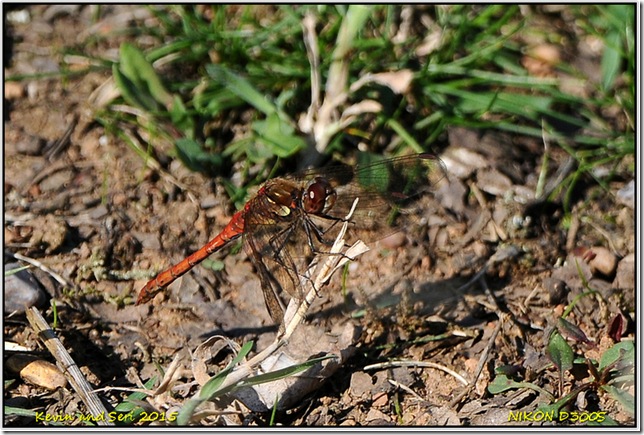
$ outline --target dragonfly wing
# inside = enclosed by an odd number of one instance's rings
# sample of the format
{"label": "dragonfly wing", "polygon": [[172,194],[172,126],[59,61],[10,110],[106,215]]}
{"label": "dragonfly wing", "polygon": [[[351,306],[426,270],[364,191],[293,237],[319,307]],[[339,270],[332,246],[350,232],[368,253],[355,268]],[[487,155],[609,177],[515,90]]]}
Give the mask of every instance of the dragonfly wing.
{"label": "dragonfly wing", "polygon": [[351,220],[350,232],[367,242],[386,236],[393,231],[392,226],[401,227],[404,222],[396,222],[397,216],[408,214],[414,211],[417,200],[424,194],[435,189],[438,182],[446,176],[446,169],[438,157],[428,154],[417,154],[389,159],[384,159],[366,162],[353,167],[345,164],[303,172],[296,177],[305,181],[319,175],[326,178],[336,190],[337,198],[335,204],[328,214],[335,218],[343,218],[347,214],[356,198],[358,198],[358,204]]}
{"label": "dragonfly wing", "polygon": [[260,280],[266,306],[271,317],[275,323],[281,323],[284,312],[284,304],[280,296],[281,286],[275,280],[263,260],[260,248],[255,237],[251,234],[245,236],[244,248],[255,267]]}
{"label": "dragonfly wing", "polygon": [[300,299],[302,295],[300,280],[300,274],[306,270],[306,265],[302,254],[303,250],[310,252],[299,221],[293,219],[292,221],[266,224],[257,224],[252,226],[247,233],[245,246],[246,250],[257,270],[262,287],[267,308],[274,321],[281,322],[284,310],[283,296],[285,292],[292,297]]}

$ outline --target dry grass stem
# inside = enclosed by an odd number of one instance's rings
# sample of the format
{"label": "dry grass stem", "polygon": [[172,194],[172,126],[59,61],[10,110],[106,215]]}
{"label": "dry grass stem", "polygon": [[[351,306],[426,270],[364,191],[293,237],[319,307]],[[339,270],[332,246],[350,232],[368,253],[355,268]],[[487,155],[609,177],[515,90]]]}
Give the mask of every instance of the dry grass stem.
{"label": "dry grass stem", "polygon": [[32,327],[37,333],[43,343],[54,357],[58,366],[64,374],[74,389],[78,394],[90,413],[95,417],[97,425],[110,426],[114,425],[106,419],[108,412],[90,385],[85,378],[77,365],[55,334],[46,321],[34,306],[25,312]]}

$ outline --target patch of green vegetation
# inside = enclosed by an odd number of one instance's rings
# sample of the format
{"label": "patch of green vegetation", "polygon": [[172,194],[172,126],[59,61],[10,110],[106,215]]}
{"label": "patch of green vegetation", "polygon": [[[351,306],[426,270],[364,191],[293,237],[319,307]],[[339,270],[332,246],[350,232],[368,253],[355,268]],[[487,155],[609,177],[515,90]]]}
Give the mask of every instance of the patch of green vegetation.
{"label": "patch of green vegetation", "polygon": [[[596,346],[577,325],[566,319],[576,304],[584,298],[601,298],[600,293],[590,287],[580,270],[580,274],[586,291],[575,298],[560,317],[556,319],[556,326],[545,332],[548,334],[545,352],[552,364],[543,367],[542,374],[548,370],[555,369],[558,379],[553,392],[536,385],[549,383],[537,376],[531,381],[519,379],[517,367],[513,366],[500,367],[496,371],[496,378],[488,385],[488,391],[492,394],[499,394],[509,390],[525,388],[535,391],[542,397],[545,404],[538,407],[537,412],[553,417],[555,421],[592,425],[611,426],[617,423],[604,411],[596,410],[585,411],[576,409],[574,405],[580,394],[590,391],[597,393],[601,391],[615,400],[625,412],[631,415],[635,414],[635,399],[629,390],[634,384],[635,348],[633,341],[619,341],[624,328],[624,319],[618,314],[607,329],[607,333],[616,343],[602,353],[599,362],[579,354],[573,347],[574,344],[580,344],[589,348]],[[577,382],[571,387],[564,381],[566,374],[571,374],[574,368],[582,370],[586,369],[589,375],[585,382]],[[571,421],[571,414],[587,416],[587,421]],[[566,387],[572,390],[566,394],[562,394]]]}
{"label": "patch of green vegetation", "polygon": [[[549,145],[563,147],[578,163],[561,185],[570,192],[582,175],[591,174],[600,165],[615,169],[624,156],[634,154],[634,5],[573,5],[550,11],[535,6],[497,5],[391,6],[219,6],[180,5],[150,7],[158,25],[138,29],[155,42],[145,45],[124,44],[113,72],[120,95],[97,118],[106,125],[134,125],[149,138],[148,157],[163,153],[179,158],[190,168],[212,174],[224,173],[224,162],[245,162],[246,166],[261,164],[264,178],[275,161],[317,152],[347,156],[351,145],[364,140],[372,152],[398,153],[430,149],[445,141],[448,126],[491,129],[548,139]],[[533,44],[553,44],[565,50],[581,45],[596,44],[602,76],[592,79],[565,55],[551,67],[567,74],[579,89],[570,92],[555,75],[535,76],[523,64]],[[393,84],[376,81],[359,82],[373,74],[404,71],[412,72],[411,85],[397,93]],[[175,145],[170,151],[160,146],[167,141]],[[379,104],[366,108],[363,101],[374,101]],[[555,24],[542,22],[549,17],[559,21]],[[607,110],[617,115],[606,118]]]}

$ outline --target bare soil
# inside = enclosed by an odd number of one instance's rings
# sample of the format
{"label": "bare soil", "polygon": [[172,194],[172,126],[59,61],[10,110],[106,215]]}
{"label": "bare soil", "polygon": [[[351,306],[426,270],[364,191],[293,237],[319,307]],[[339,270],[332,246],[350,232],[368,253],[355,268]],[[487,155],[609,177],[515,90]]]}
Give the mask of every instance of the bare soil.
{"label": "bare soil", "polygon": [[[560,375],[546,354],[549,338],[569,303],[575,306],[567,317],[588,339],[567,339],[577,355],[597,359],[618,340],[634,340],[634,205],[619,201],[617,193],[634,177],[625,170],[605,190],[589,179],[582,180],[573,196],[573,207],[565,222],[561,201],[539,202],[531,199],[540,172],[542,144],[536,139],[451,128],[440,153],[451,174],[425,202],[426,217],[401,238],[381,242],[351,265],[345,278],[337,273],[314,302],[296,339],[319,352],[343,353],[342,365],[331,370],[315,388],[279,409],[274,421],[283,426],[404,426],[553,424],[541,421],[511,421],[511,412],[536,410],[546,398],[533,389],[519,388],[492,395],[488,388],[501,368],[512,368],[512,378],[532,383],[560,398],[592,379],[582,364]],[[107,70],[65,79],[47,78],[5,83],[4,212],[5,268],[16,252],[46,267],[28,270],[46,292],[38,307],[52,324],[56,302],[56,333],[93,388],[138,387],[167,368],[177,354],[183,357],[170,389],[147,399],[146,409],[169,414],[180,409],[200,389],[190,357],[208,337],[224,336],[239,344],[254,341],[254,354],[271,343],[277,331],[264,306],[259,281],[247,256],[234,247],[212,256],[223,263],[223,268],[197,267],[146,306],[133,305],[139,289],[159,271],[200,247],[222,228],[235,211],[218,178],[192,172],[175,160],[163,164],[168,177],[151,168],[129,147],[92,120],[92,108],[87,106],[90,94],[110,77]],[[89,7],[29,7],[30,22],[9,25],[11,56],[4,75],[55,72],[61,63],[61,47],[79,46],[84,36],[114,22],[117,15],[132,12],[137,6],[108,8],[99,24],[93,23]],[[33,381],[5,367],[4,405],[62,416],[89,412],[71,386],[48,389],[40,380]],[[206,405],[207,414],[193,423],[199,425],[268,425],[272,413],[231,397]],[[635,421],[608,393],[591,387],[570,402],[568,409],[589,413],[603,411],[618,424],[631,425]],[[5,293],[4,340],[22,345],[43,360],[54,362],[21,312],[8,313]],[[98,394],[110,412],[131,393],[107,388]],[[92,54],[113,58],[124,36],[86,49]],[[49,423],[5,413],[4,424],[13,427]],[[213,352],[214,360],[203,357],[211,374],[225,366],[231,355]],[[552,151],[550,173],[553,178],[569,157],[561,150]],[[399,363],[365,370],[365,366],[392,361]],[[130,425],[172,424],[159,421]],[[586,59],[598,69],[598,58]],[[56,281],[51,272],[61,276],[65,284]],[[597,292],[576,299],[591,288]]]}

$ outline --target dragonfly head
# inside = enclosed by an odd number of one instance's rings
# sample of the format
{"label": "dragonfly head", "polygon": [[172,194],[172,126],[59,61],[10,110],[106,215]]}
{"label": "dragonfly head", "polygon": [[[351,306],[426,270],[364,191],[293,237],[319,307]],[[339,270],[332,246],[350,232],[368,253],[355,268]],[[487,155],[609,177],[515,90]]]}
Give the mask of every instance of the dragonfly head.
{"label": "dragonfly head", "polygon": [[307,213],[315,214],[319,215],[328,213],[329,210],[331,210],[335,203],[337,198],[337,194],[335,190],[328,180],[322,177],[317,177],[309,183],[304,192],[302,199],[302,206]]}

